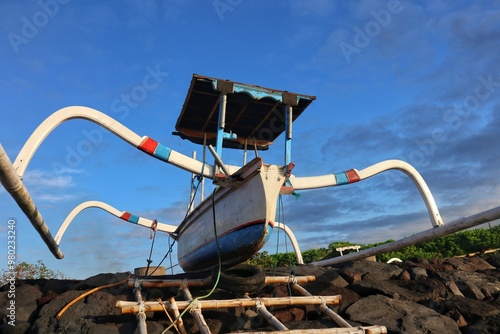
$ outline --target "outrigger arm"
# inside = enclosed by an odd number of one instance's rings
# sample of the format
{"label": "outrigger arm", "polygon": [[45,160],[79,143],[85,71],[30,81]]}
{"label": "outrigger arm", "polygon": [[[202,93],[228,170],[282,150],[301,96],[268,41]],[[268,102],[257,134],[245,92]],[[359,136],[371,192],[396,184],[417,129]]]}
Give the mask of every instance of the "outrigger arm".
{"label": "outrigger arm", "polygon": [[95,123],[105,128],[119,137],[128,143],[158,159],[171,164],[180,168],[199,175],[203,174],[204,177],[213,178],[214,171],[212,166],[206,165],[199,161],[177,152],[161,144],[147,136],[140,136],[128,128],[109,116],[95,109],[81,106],[74,106],[61,109],[55,112],[43,121],[32,134],[19,153],[13,165],[21,179],[26,169],[26,168],[38,147],[49,134],[59,125],[65,121],[72,119],[85,119]]}
{"label": "outrigger arm", "polygon": [[55,237],[55,242],[59,245],[64,234],[66,230],[75,217],[82,211],[89,208],[98,208],[103,210],[119,218],[128,222],[150,228],[155,224],[157,230],[169,233],[172,233],[176,230],[177,226],[156,222],[152,220],[134,215],[129,212],[125,211],[120,211],[112,206],[106,203],[99,201],[86,201],[74,208],[66,218],[61,226],[58,231]]}
{"label": "outrigger arm", "polygon": [[[214,167],[179,153],[161,144],[147,136],[140,136],[109,116],[97,110],[81,106],[71,106],[56,111],[42,122],[31,135],[19,153],[13,164],[0,144],[0,182],[18,204],[55,257],[61,260],[64,256],[59,248],[60,234],[58,241],[54,239],[41,214],[38,210],[31,196],[22,181],[26,169],[36,151],[45,138],[60,124],[71,119],[85,119],[95,123],[105,128],[130,144],[154,157],[195,174],[212,179],[215,171]],[[226,166],[230,173],[241,168],[236,166]]]}
{"label": "outrigger arm", "polygon": [[325,187],[344,185],[360,181],[371,177],[387,170],[398,170],[406,174],[413,182],[419,191],[426,205],[432,225],[436,227],[444,225],[436,203],[431,192],[423,178],[416,169],[406,162],[399,160],[386,160],[373,165],[361,170],[353,169],[343,172],[311,177],[296,177],[292,175],[289,180],[295,190],[313,189]]}

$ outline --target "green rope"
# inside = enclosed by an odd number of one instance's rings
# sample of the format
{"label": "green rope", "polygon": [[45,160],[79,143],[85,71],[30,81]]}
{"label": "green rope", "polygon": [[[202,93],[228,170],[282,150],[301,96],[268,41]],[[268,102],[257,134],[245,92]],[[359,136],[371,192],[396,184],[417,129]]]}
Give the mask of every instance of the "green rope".
{"label": "green rope", "polygon": [[215,195],[217,188],[213,190],[212,201],[212,208],[213,222],[214,232],[217,250],[218,262],[218,271],[216,281],[210,292],[203,296],[198,297],[193,299],[178,317],[164,330],[163,330],[161,334],[165,334],[168,330],[172,328],[177,321],[188,311],[193,307],[193,304],[199,300],[207,298],[211,296],[217,287],[219,282],[220,277],[222,268],[222,264],[220,254],[220,248],[218,240],[216,224],[215,203]]}

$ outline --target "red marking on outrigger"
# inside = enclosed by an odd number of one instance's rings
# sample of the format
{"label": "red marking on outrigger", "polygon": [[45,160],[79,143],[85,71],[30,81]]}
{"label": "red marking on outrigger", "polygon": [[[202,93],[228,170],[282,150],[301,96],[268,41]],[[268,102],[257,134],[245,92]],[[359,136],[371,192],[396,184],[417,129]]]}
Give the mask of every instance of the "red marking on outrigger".
{"label": "red marking on outrigger", "polygon": [[128,221],[130,219],[131,215],[131,213],[125,211],[120,217],[122,219],[126,221]]}
{"label": "red marking on outrigger", "polygon": [[287,177],[289,177],[290,176],[292,171],[295,166],[295,163],[292,162],[288,164],[287,169],[285,175]]}
{"label": "red marking on outrigger", "polygon": [[358,175],[354,169],[350,169],[352,170],[345,171],[345,173],[348,179],[348,183],[352,183],[360,181],[359,175]]}
{"label": "red marking on outrigger", "polygon": [[148,137],[146,137],[146,139],[140,144],[138,148],[142,150],[151,155],[153,155],[158,145],[158,142]]}

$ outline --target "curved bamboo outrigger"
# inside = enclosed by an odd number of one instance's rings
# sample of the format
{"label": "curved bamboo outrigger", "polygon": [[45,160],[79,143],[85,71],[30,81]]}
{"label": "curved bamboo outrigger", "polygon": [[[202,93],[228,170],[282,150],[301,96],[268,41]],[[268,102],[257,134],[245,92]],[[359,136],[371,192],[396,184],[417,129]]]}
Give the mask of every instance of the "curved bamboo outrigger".
{"label": "curved bamboo outrigger", "polygon": [[167,224],[134,215],[127,211],[121,211],[106,203],[99,201],[86,201],[75,207],[66,218],[60,227],[54,239],[57,245],[59,245],[66,230],[75,217],[84,210],[90,208],[98,208],[109,213],[114,216],[131,223],[150,228],[154,225],[156,229],[163,232],[172,233],[176,230],[177,226]]}
{"label": "curved bamboo outrigger", "polygon": [[[75,207],[65,220],[54,238],[36,207],[22,180],[25,171],[34,154],[45,138],[60,124],[70,119],[86,119],[103,127],[131,145],[158,159],[201,177],[211,179],[218,188],[191,211],[179,226],[159,223],[157,228],[172,235],[179,243],[179,262],[185,271],[192,271],[200,268],[207,269],[214,265],[214,252],[221,252],[227,266],[246,260],[265,244],[273,227],[283,229],[292,242],[299,263],[303,263],[298,243],[291,229],[283,224],[275,221],[277,200],[280,194],[289,194],[296,190],[304,190],[343,185],[361,181],[388,170],[399,170],[409,177],[420,192],[430,217],[432,228],[416,235],[387,245],[345,256],[336,261],[342,261],[374,255],[441,236],[500,218],[500,206],[467,218],[460,219],[444,225],[432,193],[418,171],[409,164],[400,160],[386,160],[360,170],[352,169],[337,173],[307,177],[298,177],[292,174],[291,151],[292,123],[316,97],[275,90],[224,80],[194,75],[183,109],[176,125],[176,135],[209,148],[215,159],[214,164],[208,164],[203,153],[203,162],[179,153],[147,136],[140,136],[111,117],[97,110],[81,106],[73,106],[58,110],[41,123],[28,139],[13,164],[0,144],[0,182],[16,201],[56,258],[64,257],[59,247],[63,235],[74,217],[87,208],[98,208],[129,222],[151,228],[153,220],[136,216],[99,201],[87,201]],[[259,157],[246,164],[246,149],[265,149],[285,131],[285,164],[281,166],[266,164]],[[245,149],[243,167],[224,165],[221,155],[223,147]],[[313,264],[321,265],[333,263],[320,261]],[[200,100],[207,104],[200,106]]]}
{"label": "curved bamboo outrigger", "polygon": [[402,172],[408,176],[413,182],[419,191],[426,205],[433,227],[444,225],[436,203],[429,188],[417,170],[409,164],[401,160],[386,160],[368,167],[359,171],[356,169],[344,172],[346,176],[340,173],[309,177],[291,177],[290,180],[294,189],[298,190],[307,189],[313,189],[325,187],[334,186],[357,182],[371,177],[388,170],[397,170]]}
{"label": "curved bamboo outrigger", "polygon": [[57,126],[66,121],[73,119],[85,119],[103,127],[131,145],[153,156],[158,159],[169,163],[180,168],[212,179],[214,174],[213,168],[187,156],[178,153],[159,143],[147,136],[140,136],[111,117],[95,109],[82,106],[72,106],[63,108],[55,112],[43,121],[31,135],[19,153],[13,165],[18,175],[22,178],[27,167],[37,149],[43,141]]}

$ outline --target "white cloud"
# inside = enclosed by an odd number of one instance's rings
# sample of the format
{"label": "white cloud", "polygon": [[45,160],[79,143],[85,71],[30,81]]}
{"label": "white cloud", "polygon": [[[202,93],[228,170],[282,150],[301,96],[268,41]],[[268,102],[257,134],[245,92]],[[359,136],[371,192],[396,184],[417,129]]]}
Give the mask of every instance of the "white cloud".
{"label": "white cloud", "polygon": [[27,186],[38,187],[67,188],[74,185],[72,177],[67,175],[53,175],[44,171],[38,170],[34,170],[32,171],[26,171],[24,178],[23,177],[24,181]]}
{"label": "white cloud", "polygon": [[26,187],[34,199],[35,203],[39,201],[49,203],[58,203],[76,199],[79,195],[74,192],[76,185],[72,176],[67,174],[83,173],[83,170],[72,169],[68,168],[63,173],[55,174],[40,170],[32,170],[26,171],[23,181],[25,183]]}
{"label": "white cloud", "polygon": [[34,193],[33,196],[35,200],[35,201],[48,202],[54,203],[58,202],[67,201],[75,199],[76,196],[72,194],[62,194],[58,195],[46,193]]}

